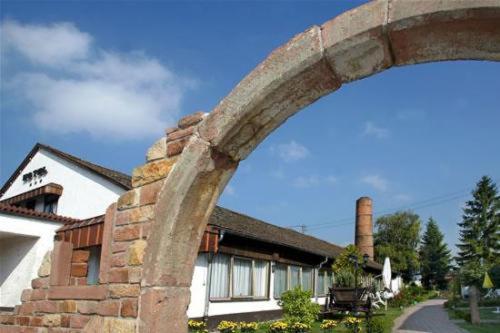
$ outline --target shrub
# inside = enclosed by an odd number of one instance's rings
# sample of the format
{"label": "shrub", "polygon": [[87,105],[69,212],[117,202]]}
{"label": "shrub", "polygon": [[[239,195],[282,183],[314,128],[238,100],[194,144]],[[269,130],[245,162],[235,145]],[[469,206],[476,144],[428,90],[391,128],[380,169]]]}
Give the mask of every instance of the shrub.
{"label": "shrub", "polygon": [[366,330],[367,332],[376,333],[384,333],[384,322],[382,318],[378,317],[371,318],[371,320],[367,321],[366,322]]}
{"label": "shrub", "polygon": [[237,323],[230,321],[222,321],[218,324],[217,329],[222,333],[235,333],[238,327]]}
{"label": "shrub", "polygon": [[282,308],[285,321],[290,325],[296,323],[306,324],[311,326],[318,316],[320,311],[320,305],[312,302],[311,299],[312,295],[310,291],[303,291],[300,287],[296,287],[295,289],[284,292],[281,297],[279,304]]}
{"label": "shrub", "polygon": [[286,322],[282,321],[277,321],[272,323],[271,323],[269,327],[269,332],[272,333],[276,333],[285,332],[288,330],[289,326]]}

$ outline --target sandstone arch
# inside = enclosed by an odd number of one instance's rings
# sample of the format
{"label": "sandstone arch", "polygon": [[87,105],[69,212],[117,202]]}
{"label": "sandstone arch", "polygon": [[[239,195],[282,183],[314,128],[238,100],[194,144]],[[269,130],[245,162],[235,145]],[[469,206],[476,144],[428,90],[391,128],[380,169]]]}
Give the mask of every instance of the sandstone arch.
{"label": "sandstone arch", "polygon": [[467,59],[500,61],[500,1],[449,0],[445,1],[423,1],[393,0],[389,1],[374,1],[345,13],[319,26],[313,26],[274,51],[236,86],[199,125],[166,180],[155,207],[155,220],[148,244],[144,267],[140,322],[144,331],[156,331],[158,319],[168,317],[171,321],[167,325],[172,332],[184,332],[185,312],[189,297],[189,288],[197,246],[191,246],[192,242],[198,244],[208,218],[222,190],[236,169],[239,161],[247,157],[264,138],[296,112],[323,96],[337,90],[343,84],[369,76],[391,67],[435,61]]}
{"label": "sandstone arch", "polygon": [[[208,115],[197,114],[183,118],[177,129],[158,141],[148,152],[146,164],[135,169],[132,181],[133,189],[121,196],[117,203],[107,209],[102,245],[100,285],[67,287],[49,285],[48,277],[32,280],[33,289],[24,293],[23,302],[14,315],[0,316],[0,331],[12,332],[27,331],[45,331],[47,327],[60,327],[77,332],[186,332],[186,311],[189,301],[189,288],[199,244],[208,219],[221,192],[237,168],[239,162],[250,154],[264,138],[296,112],[323,96],[340,88],[343,84],[369,76],[391,67],[443,60],[483,60],[500,61],[500,0],[380,0],[371,2],[342,14],[320,26],[313,26],[274,51],[236,86]],[[90,303],[96,310],[81,312],[80,300],[87,311]]]}

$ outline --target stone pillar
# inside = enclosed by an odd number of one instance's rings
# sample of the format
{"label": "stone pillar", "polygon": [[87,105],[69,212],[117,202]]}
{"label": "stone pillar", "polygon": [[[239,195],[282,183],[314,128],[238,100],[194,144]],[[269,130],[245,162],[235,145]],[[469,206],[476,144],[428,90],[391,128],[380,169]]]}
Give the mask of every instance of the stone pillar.
{"label": "stone pillar", "polygon": [[355,237],[355,245],[362,255],[367,254],[372,261],[374,257],[373,230],[372,213],[372,199],[368,197],[360,197],[356,202],[356,214]]}

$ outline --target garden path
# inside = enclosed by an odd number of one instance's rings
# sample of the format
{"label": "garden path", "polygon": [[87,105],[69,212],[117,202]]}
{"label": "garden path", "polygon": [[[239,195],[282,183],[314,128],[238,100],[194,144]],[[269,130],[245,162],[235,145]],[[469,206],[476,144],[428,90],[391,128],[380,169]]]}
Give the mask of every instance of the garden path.
{"label": "garden path", "polygon": [[450,321],[447,313],[442,304],[447,300],[441,299],[433,299],[418,304],[407,310],[402,316],[397,319],[394,328],[393,333],[464,333],[465,331]]}

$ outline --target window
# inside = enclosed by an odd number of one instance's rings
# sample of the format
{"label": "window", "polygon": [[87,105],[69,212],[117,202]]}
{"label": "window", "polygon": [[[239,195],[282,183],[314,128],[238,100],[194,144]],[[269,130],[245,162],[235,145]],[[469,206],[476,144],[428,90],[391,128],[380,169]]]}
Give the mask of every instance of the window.
{"label": "window", "polygon": [[302,290],[308,291],[312,291],[313,289],[313,281],[312,276],[313,278],[312,270],[311,268],[307,268],[303,267],[302,270],[302,275],[301,284]]}
{"label": "window", "polygon": [[274,275],[274,296],[275,298],[279,298],[283,292],[287,291],[287,279],[288,271],[287,266],[283,265],[277,265],[275,266]]}
{"label": "window", "polygon": [[36,200],[30,200],[26,202],[26,206],[25,206],[26,208],[31,210],[35,210],[36,202]]}
{"label": "window", "polygon": [[324,295],[328,292],[328,288],[332,287],[333,283],[333,275],[331,271],[324,270],[320,270],[318,273],[318,277],[316,287],[316,291],[317,295]]}
{"label": "window", "polygon": [[47,213],[57,214],[57,206],[58,198],[56,197],[45,197],[44,203],[44,207],[43,211]]}
{"label": "window", "polygon": [[274,272],[274,290],[273,294],[274,298],[280,298],[282,293],[288,290],[294,289],[295,287],[300,286],[304,290],[313,290],[313,272],[312,268],[308,267],[304,267],[291,265],[289,266],[280,264],[276,264]]}
{"label": "window", "polygon": [[219,255],[214,256],[212,263],[212,269],[210,291],[210,297],[214,299],[220,299],[229,298],[229,277],[230,257],[225,255]]}
{"label": "window", "polygon": [[210,292],[210,300],[222,300],[244,298],[262,299],[268,297],[269,265],[268,261],[218,254],[213,258],[212,265]]}
{"label": "window", "polygon": [[90,255],[89,253],[88,267],[87,284],[89,285],[93,285],[98,284],[99,279],[100,261],[101,250],[101,246],[93,246],[89,248]]}
{"label": "window", "polygon": [[233,278],[233,297],[247,297],[252,296],[252,260],[245,259],[241,258],[234,258],[232,274]]}

